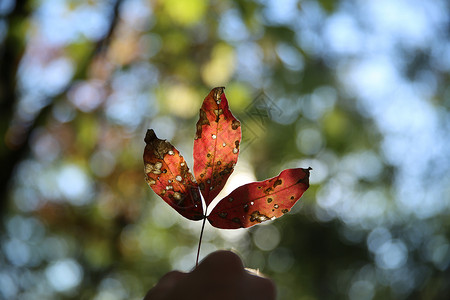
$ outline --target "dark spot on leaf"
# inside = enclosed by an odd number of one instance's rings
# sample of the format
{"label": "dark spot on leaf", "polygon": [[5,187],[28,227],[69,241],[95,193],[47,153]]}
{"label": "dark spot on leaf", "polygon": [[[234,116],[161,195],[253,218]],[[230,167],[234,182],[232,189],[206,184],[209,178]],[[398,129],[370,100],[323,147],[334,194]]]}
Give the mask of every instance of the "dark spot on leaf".
{"label": "dark spot on leaf", "polygon": [[282,212],[284,214],[288,212],[290,210],[286,209],[283,209]]}
{"label": "dark spot on leaf", "polygon": [[259,223],[269,220],[270,218],[263,214],[262,215],[259,211],[255,211],[251,213],[250,220],[251,222],[255,222],[255,221]]}
{"label": "dark spot on leaf", "polygon": [[221,165],[221,161],[219,161],[218,160],[217,165]]}
{"label": "dark spot on leaf", "polygon": [[202,173],[203,174],[200,174],[201,179],[202,178],[206,175]]}
{"label": "dark spot on leaf", "polygon": [[249,209],[249,205],[248,204],[244,204],[243,207],[245,212],[248,212]]}
{"label": "dark spot on leaf", "polygon": [[282,184],[282,180],[280,179],[278,179],[274,182],[273,187],[274,188],[278,187],[277,186]]}
{"label": "dark spot on leaf", "polygon": [[259,186],[256,188],[260,189],[263,187]]}
{"label": "dark spot on leaf", "polygon": [[205,188],[205,186],[204,182],[202,182],[199,184],[199,188],[202,190],[206,189]]}
{"label": "dark spot on leaf", "polygon": [[210,153],[207,153],[207,156],[208,158],[212,156],[211,155]]}
{"label": "dark spot on leaf", "polygon": [[293,200],[296,198],[293,196],[291,196],[290,199]]}
{"label": "dark spot on leaf", "polygon": [[217,215],[219,215],[219,217],[224,218],[226,218],[228,214],[227,212],[221,212]]}
{"label": "dark spot on leaf", "polygon": [[268,194],[273,190],[272,187],[270,187],[266,189],[265,188],[264,193]]}
{"label": "dark spot on leaf", "polygon": [[202,109],[200,109],[199,114],[200,116],[198,121],[196,124],[196,132],[195,139],[197,139],[201,138],[202,132],[202,126],[205,125],[210,125],[210,123],[207,117],[206,112]]}
{"label": "dark spot on leaf", "polygon": [[219,172],[220,177],[221,176],[225,176],[231,174],[233,170],[233,165],[232,163],[228,163],[224,168],[223,170]]}
{"label": "dark spot on leaf", "polygon": [[164,173],[167,173],[167,169],[163,169],[162,172],[162,173],[166,174]]}
{"label": "dark spot on leaf", "polygon": [[233,120],[231,126],[233,130],[237,130],[235,129],[239,128],[240,124],[241,123],[237,120]]}
{"label": "dark spot on leaf", "polygon": [[274,200],[272,198],[267,198],[267,203],[270,203]]}
{"label": "dark spot on leaf", "polygon": [[236,140],[235,143],[235,148],[238,149],[239,149],[239,144],[240,144],[238,140]]}
{"label": "dark spot on leaf", "polygon": [[239,224],[241,224],[241,219],[237,217],[236,217],[232,219],[233,222]]}
{"label": "dark spot on leaf", "polygon": [[274,208],[277,209],[279,208],[279,205],[278,204],[274,204]]}
{"label": "dark spot on leaf", "polygon": [[227,200],[230,202],[233,202],[234,199],[231,197]]}
{"label": "dark spot on leaf", "polygon": [[299,179],[296,183],[296,184],[303,183],[307,183],[307,179],[308,180],[305,176],[305,178]]}

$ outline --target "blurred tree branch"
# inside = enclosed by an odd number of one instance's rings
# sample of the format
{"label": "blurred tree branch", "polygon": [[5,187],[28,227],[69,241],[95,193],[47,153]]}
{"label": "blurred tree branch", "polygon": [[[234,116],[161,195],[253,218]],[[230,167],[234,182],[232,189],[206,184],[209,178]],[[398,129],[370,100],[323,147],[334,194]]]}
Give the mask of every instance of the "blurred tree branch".
{"label": "blurred tree branch", "polygon": [[[105,35],[97,41],[91,52],[80,62],[74,76],[67,86],[57,95],[52,98],[49,105],[43,108],[32,122],[16,122],[15,117],[15,108],[19,99],[16,85],[17,79],[17,71],[26,46],[26,36],[17,34],[17,28],[24,26],[32,9],[31,1],[17,1],[14,9],[7,17],[8,31],[0,53],[0,64],[1,68],[0,77],[0,133],[2,137],[2,141],[0,151],[0,188],[0,218],[3,217],[8,200],[8,190],[11,184],[11,180],[14,170],[17,165],[27,154],[29,150],[29,139],[32,132],[38,126],[46,121],[56,100],[62,98],[71,87],[76,79],[86,78],[89,67],[95,58],[104,54],[109,46],[119,19],[121,5],[124,0],[116,0],[113,6],[113,11],[108,29]],[[21,143],[8,143],[8,135],[20,135],[13,138]]]}
{"label": "blurred tree branch", "polygon": [[8,26],[8,31],[0,51],[0,64],[1,68],[0,77],[0,130],[2,137],[2,142],[0,145],[0,160],[2,168],[0,168],[0,215],[3,216],[7,201],[8,188],[10,184],[10,179],[16,164],[23,156],[25,152],[25,146],[15,149],[9,148],[6,144],[6,134],[9,128],[14,112],[14,107],[17,102],[16,77],[19,64],[24,52],[25,46],[25,36],[19,36],[15,33],[17,28],[24,25],[31,11],[29,1],[17,1],[13,10],[6,18]]}

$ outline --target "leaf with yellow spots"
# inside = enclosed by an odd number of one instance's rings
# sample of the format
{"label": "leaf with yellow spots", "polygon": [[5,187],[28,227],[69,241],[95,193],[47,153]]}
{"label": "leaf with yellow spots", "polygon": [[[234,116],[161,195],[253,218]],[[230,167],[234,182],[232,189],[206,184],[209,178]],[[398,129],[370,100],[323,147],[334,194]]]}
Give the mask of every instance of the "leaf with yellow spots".
{"label": "leaf with yellow spots", "polygon": [[208,217],[208,221],[215,227],[225,229],[247,228],[260,223],[277,218],[287,213],[309,187],[309,169],[296,168],[282,171],[278,176],[259,182],[255,182],[241,186],[236,189],[218,203],[211,212]]}
{"label": "leaf with yellow spots", "polygon": [[206,97],[200,110],[200,115],[196,127],[196,133],[194,143],[194,173],[207,207],[222,189],[231,173],[232,173],[237,162],[241,138],[241,133],[240,122],[234,117],[229,109],[228,102],[225,96],[224,87],[215,87]]}
{"label": "leaf with yellow spots", "polygon": [[204,218],[203,210],[200,196],[197,185],[184,159],[179,153],[177,149],[165,140],[158,139],[154,131],[149,129],[146,134],[145,140],[146,144],[143,157],[144,161],[144,168],[147,182],[156,194],[183,216],[192,220],[200,220]]}

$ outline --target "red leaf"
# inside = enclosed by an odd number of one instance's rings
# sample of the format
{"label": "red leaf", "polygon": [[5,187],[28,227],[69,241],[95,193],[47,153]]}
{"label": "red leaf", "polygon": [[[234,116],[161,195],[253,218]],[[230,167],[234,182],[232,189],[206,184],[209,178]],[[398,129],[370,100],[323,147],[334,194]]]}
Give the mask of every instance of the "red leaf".
{"label": "red leaf", "polygon": [[238,158],[241,134],[240,122],[234,117],[229,109],[227,100],[224,91],[224,87],[215,87],[206,97],[200,110],[200,116],[196,126],[196,133],[194,143],[194,173],[207,206],[219,194],[233,170]]}
{"label": "red leaf", "polygon": [[207,218],[213,227],[225,229],[234,229],[242,227],[250,227],[259,223],[279,217],[288,212],[291,208],[309,187],[309,169],[296,168],[284,170],[276,177],[259,182],[255,182],[239,187],[232,192],[218,203]]}
{"label": "red leaf", "polygon": [[203,210],[200,196],[197,185],[183,157],[180,155],[178,150],[168,142],[157,138],[153,130],[149,129],[146,134],[145,140],[146,144],[143,157],[147,184],[153,189],[153,191],[157,194],[166,202],[183,216],[192,220],[200,220],[204,218]]}

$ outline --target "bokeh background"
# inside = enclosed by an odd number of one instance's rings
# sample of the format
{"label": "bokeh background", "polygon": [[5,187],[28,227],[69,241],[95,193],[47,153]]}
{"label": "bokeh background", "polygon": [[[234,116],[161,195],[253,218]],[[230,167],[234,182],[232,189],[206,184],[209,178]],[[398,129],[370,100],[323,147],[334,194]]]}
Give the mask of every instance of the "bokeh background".
{"label": "bokeh background", "polygon": [[202,257],[218,249],[235,249],[248,267],[255,268],[275,279],[280,299],[384,299],[446,299],[450,293],[450,4],[449,0],[338,0],[238,0],[234,1],[170,0],[109,0],[87,1],[65,0],[0,0],[0,136],[0,196],[1,200],[0,239],[0,299],[139,299],[165,273],[173,269],[189,271],[194,264],[201,223],[184,220],[150,190],[144,180],[142,156],[146,128],[151,128],[178,148],[192,168],[192,149],[198,110],[209,89],[223,85],[232,111],[243,122],[242,152],[226,191],[250,181],[267,179],[290,167],[312,167],[311,187],[291,212],[278,220],[244,230],[216,230],[207,225],[201,252]]}

